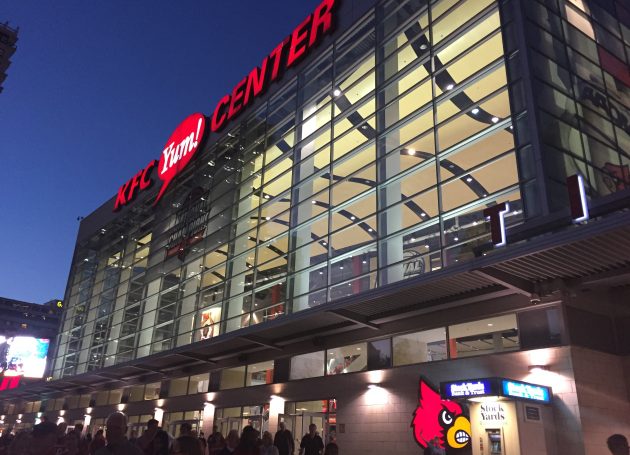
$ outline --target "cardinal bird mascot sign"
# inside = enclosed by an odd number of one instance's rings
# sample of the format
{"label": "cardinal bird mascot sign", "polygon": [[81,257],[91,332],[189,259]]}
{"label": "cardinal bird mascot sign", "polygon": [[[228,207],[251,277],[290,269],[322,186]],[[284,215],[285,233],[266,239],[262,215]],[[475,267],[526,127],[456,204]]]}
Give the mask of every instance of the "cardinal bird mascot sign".
{"label": "cardinal bird mascot sign", "polygon": [[[465,409],[457,402],[442,399],[438,391],[422,376],[419,383],[419,401],[411,424],[416,442],[425,450],[430,445],[443,450],[448,454],[471,454],[471,423],[465,413]],[[435,439],[437,437],[437,445]]]}

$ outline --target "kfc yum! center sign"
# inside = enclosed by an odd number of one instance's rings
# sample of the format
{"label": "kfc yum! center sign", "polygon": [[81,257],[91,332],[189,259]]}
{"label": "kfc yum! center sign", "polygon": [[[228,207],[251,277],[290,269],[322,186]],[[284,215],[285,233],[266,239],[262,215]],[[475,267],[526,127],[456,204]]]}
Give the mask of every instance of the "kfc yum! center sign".
{"label": "kfc yum! center sign", "polygon": [[188,116],[173,132],[166,143],[158,160],[153,160],[119,188],[113,210],[117,211],[132,202],[138,194],[152,187],[154,183],[154,174],[161,182],[161,186],[153,205],[157,204],[174,178],[185,168],[203,146],[210,134],[218,132],[232,121],[249,105],[265,92],[269,85],[281,78],[284,71],[294,66],[334,28],[334,14],[338,0],[324,0],[315,10],[296,27],[292,33],[281,42],[263,59],[262,63],[236,84],[231,92],[220,99],[211,116],[207,117],[203,114],[197,113]]}

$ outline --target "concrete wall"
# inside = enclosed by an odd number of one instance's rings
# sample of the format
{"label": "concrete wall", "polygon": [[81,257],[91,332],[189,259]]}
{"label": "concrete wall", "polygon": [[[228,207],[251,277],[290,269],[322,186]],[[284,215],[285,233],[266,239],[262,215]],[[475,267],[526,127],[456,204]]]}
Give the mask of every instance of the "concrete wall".
{"label": "concrete wall", "polygon": [[628,363],[628,358],[598,352],[583,348],[575,347],[570,350],[576,385],[577,399],[584,443],[584,454],[589,455],[598,455],[607,453],[605,441],[610,434],[621,433],[630,438],[630,404],[628,394],[628,383],[626,374]]}

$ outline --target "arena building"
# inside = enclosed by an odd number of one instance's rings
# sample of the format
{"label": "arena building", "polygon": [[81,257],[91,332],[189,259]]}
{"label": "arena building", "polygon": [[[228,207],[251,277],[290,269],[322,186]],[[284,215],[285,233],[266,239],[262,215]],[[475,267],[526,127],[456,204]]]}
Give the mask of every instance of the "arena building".
{"label": "arena building", "polygon": [[630,13],[626,2],[611,0],[323,0],[302,23],[225,95],[203,112],[185,117],[160,151],[143,159],[136,176],[122,176],[119,192],[80,223],[51,380],[3,394],[3,425],[33,425],[42,414],[96,431],[113,410],[128,414],[131,428],[139,433],[152,416],[175,436],[184,421],[208,435],[214,423],[223,433],[249,425],[274,432],[282,419],[299,439],[314,422],[326,442],[336,440],[343,453],[417,453],[435,436],[448,453],[499,454],[602,454],[610,433],[630,433],[628,388],[630,249]]}

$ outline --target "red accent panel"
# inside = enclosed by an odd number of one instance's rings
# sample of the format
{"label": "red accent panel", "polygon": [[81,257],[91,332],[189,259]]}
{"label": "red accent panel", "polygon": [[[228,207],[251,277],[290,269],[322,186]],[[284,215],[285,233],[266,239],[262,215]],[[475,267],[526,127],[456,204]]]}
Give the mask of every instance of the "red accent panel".
{"label": "red accent panel", "polygon": [[566,178],[572,219],[576,219],[584,217],[584,209],[582,206],[581,196],[580,193],[578,175],[573,175]]}
{"label": "red accent panel", "polygon": [[200,147],[205,133],[205,127],[206,121],[204,115],[199,113],[195,113],[186,118],[176,129],[171,135],[166,144],[159,161],[158,170],[158,177],[164,182],[153,205],[157,204],[166,190],[173,178],[185,168]]}
{"label": "red accent panel", "polygon": [[624,63],[616,57],[600,46],[598,46],[598,50],[600,61],[602,68],[630,88],[630,68]]}
{"label": "red accent panel", "polygon": [[501,243],[503,239],[502,238],[501,228],[500,221],[500,213],[506,210],[506,203],[501,203],[483,210],[483,213],[486,218],[490,217],[490,222],[492,238],[492,242],[496,245]]}

